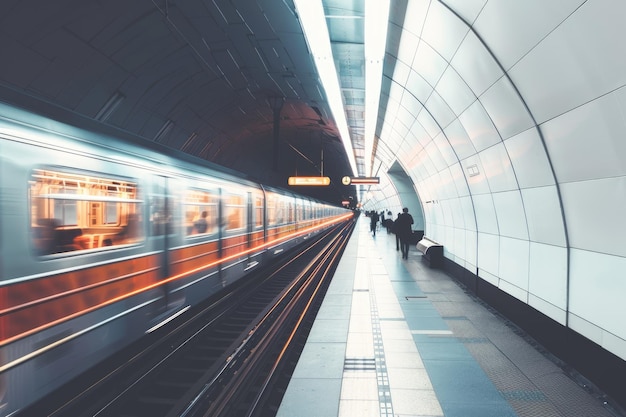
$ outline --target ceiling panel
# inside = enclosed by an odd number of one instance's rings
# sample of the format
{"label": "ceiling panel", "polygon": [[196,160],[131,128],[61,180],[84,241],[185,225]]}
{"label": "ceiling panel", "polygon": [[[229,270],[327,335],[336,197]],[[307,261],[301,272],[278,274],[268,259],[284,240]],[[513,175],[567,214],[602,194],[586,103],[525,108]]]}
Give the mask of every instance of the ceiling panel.
{"label": "ceiling panel", "polygon": [[494,204],[497,214],[499,231],[501,236],[505,236],[517,239],[528,240],[527,220],[520,192],[519,190],[504,192],[493,192],[493,198]]}
{"label": "ceiling panel", "polygon": [[425,42],[420,42],[419,46],[412,64],[412,69],[418,73],[423,78],[432,86],[436,85],[439,79],[449,64],[438,52]]}
{"label": "ceiling panel", "polygon": [[530,129],[511,138],[504,142],[508,154],[511,160],[520,189],[550,185],[555,183],[554,175],[543,144],[536,130]]}
{"label": "ceiling panel", "polygon": [[479,96],[502,76],[503,72],[498,63],[489,52],[488,45],[486,47],[477,36],[475,32],[471,31],[464,39],[451,62],[452,66],[470,88],[476,96]]}
{"label": "ceiling panel", "polygon": [[415,35],[420,36],[423,30],[424,24],[431,2],[431,0],[411,0],[406,2],[406,11],[404,20],[402,25],[403,29],[409,31]]}
{"label": "ceiling panel", "polygon": [[533,48],[551,31],[556,27],[569,15],[587,0],[556,0],[548,2],[544,0],[526,0],[513,2],[505,1],[488,1],[475,22],[475,29],[483,38],[489,40],[488,45],[505,70],[509,69]]}
{"label": "ceiling panel", "polygon": [[561,218],[561,208],[557,191],[556,186],[547,186],[521,190],[525,212],[527,219],[527,226],[529,230],[529,237],[531,241],[564,247],[566,243],[564,224]]}
{"label": "ceiling panel", "polygon": [[507,78],[502,78],[480,97],[480,101],[503,139],[507,139],[535,125],[525,106],[514,87]]}
{"label": "ceiling panel", "polygon": [[475,20],[484,7],[488,2],[488,0],[446,0],[445,3],[449,8],[453,10],[465,21],[471,23]]}
{"label": "ceiling panel", "polygon": [[446,161],[435,142],[431,141],[424,149],[428,154],[433,164],[435,172],[439,173],[439,172],[446,169],[448,165],[447,165]]}
{"label": "ceiling panel", "polygon": [[481,232],[491,234],[496,236],[499,234],[497,218],[493,199],[491,194],[483,194],[479,195],[474,195],[473,198],[474,209],[478,228]]}
{"label": "ceiling panel", "polygon": [[448,67],[444,73],[436,86],[436,90],[440,96],[444,99],[447,104],[457,116],[460,114],[476,100],[476,97],[465,82],[452,67]]}
{"label": "ceiling panel", "polygon": [[469,195],[469,190],[467,182],[463,168],[459,162],[455,164],[450,166],[449,168],[452,176],[454,180],[456,189],[457,195],[464,197]]}
{"label": "ceiling panel", "polygon": [[485,149],[501,141],[500,135],[493,124],[489,116],[480,101],[476,101],[458,117],[465,131],[468,135],[475,149],[478,151]]}
{"label": "ceiling panel", "polygon": [[445,135],[456,156],[461,160],[475,154],[476,150],[464,127],[457,118],[444,129]]}
{"label": "ceiling panel", "polygon": [[396,114],[397,117],[401,117],[403,121],[404,119],[406,125],[410,125],[415,118],[417,114],[421,111],[423,107],[416,97],[409,92],[405,91],[401,99],[401,105]]}
{"label": "ceiling panel", "polygon": [[[626,26],[623,22],[626,15],[626,2],[614,2],[596,1],[586,3],[580,7],[526,55],[512,68],[511,75],[518,88],[535,115],[538,124],[548,120],[626,84],[626,59],[621,42],[615,42],[626,37]],[[602,22],[602,24],[590,27],[587,22]],[[607,7],[611,10],[608,14]]]}
{"label": "ceiling panel", "polygon": [[450,144],[449,140],[446,136],[447,134],[447,130],[444,134],[443,132],[432,139],[434,143],[435,143],[439,150],[445,160],[446,167],[450,166],[458,162],[458,158]]}
{"label": "ceiling panel", "polygon": [[[626,107],[626,88],[622,88],[612,94],[606,95],[561,116],[551,120],[542,126],[545,141],[556,175],[560,182],[566,182],[613,177],[622,177],[626,175],[626,142],[623,135],[626,130],[626,122],[624,118]],[[601,165],[590,163],[592,161],[602,161]]]}
{"label": "ceiling panel", "polygon": [[[443,128],[449,125],[456,117],[456,116],[445,100],[441,97],[437,91],[434,91],[426,102],[425,107],[427,111],[433,118],[432,123],[429,124],[429,132],[433,137]],[[424,111],[420,113],[420,116],[426,111]],[[424,120],[421,117],[420,120]]]}
{"label": "ceiling panel", "polygon": [[426,42],[432,48],[447,62],[451,60],[463,39],[467,35],[469,28],[464,22],[460,20],[447,8],[439,1],[431,2],[428,13],[421,36],[422,40]]}
{"label": "ceiling panel", "polygon": [[409,92],[418,100],[422,103],[424,103],[432,93],[435,88],[425,80],[421,75],[414,71],[411,71],[408,78],[407,82],[405,86],[408,92]]}
{"label": "ceiling panel", "polygon": [[479,155],[482,167],[482,172],[485,176],[489,184],[490,191],[493,193],[514,190],[519,188],[515,174],[512,168],[511,162],[503,144],[499,143],[480,152]]}

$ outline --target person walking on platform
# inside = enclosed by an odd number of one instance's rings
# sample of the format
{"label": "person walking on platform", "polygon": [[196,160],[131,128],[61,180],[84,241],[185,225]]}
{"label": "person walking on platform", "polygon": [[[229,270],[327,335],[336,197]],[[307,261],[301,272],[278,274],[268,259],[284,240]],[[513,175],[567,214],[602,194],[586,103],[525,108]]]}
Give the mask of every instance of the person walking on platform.
{"label": "person walking on platform", "polygon": [[392,213],[393,212],[389,211],[387,212],[387,216],[382,224],[386,229],[388,235],[392,233],[392,231],[394,221],[392,217]]}
{"label": "person walking on platform", "polygon": [[379,217],[378,213],[375,210],[370,213],[370,229],[374,237],[375,237],[376,233],[376,229],[379,218]]}
{"label": "person walking on platform", "polygon": [[401,213],[396,221],[396,236],[399,237],[400,241],[402,256],[403,259],[408,259],[409,244],[412,234],[412,226],[414,222],[413,218],[408,212],[408,208],[404,207]]}
{"label": "person walking on platform", "polygon": [[402,213],[398,213],[396,218],[393,222],[391,226],[391,232],[395,235],[396,245],[396,251],[400,251],[400,238],[398,233],[397,232],[398,219],[400,218],[401,214]]}

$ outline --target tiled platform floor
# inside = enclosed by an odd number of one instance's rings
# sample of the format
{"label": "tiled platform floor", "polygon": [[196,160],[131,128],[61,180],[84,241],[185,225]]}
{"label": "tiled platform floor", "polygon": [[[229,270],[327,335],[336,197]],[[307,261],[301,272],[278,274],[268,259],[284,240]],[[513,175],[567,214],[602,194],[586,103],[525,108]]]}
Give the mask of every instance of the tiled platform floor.
{"label": "tiled platform floor", "polygon": [[374,238],[370,235],[368,219],[362,216],[338,268],[277,414],[281,417],[353,417],[386,416],[507,417],[518,416],[546,417],[555,416],[616,417],[615,411],[604,406],[598,396],[583,388],[491,311],[468,294],[447,275],[423,264],[416,249],[412,247],[408,260],[402,260],[395,246],[395,236],[380,230]]}

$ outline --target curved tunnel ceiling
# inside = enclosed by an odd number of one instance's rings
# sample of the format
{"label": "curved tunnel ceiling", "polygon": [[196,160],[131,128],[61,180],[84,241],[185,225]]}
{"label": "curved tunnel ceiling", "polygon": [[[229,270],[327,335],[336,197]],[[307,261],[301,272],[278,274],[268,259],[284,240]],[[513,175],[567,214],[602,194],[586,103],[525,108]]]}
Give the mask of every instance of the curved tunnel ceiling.
{"label": "curved tunnel ceiling", "polygon": [[[626,359],[626,331],[619,318],[626,316],[626,281],[621,273],[626,267],[626,221],[623,214],[626,207],[626,58],[620,40],[626,38],[626,3],[618,0],[524,1],[490,0],[392,0],[387,46],[372,168],[382,181],[365,202],[365,209],[398,210],[405,204],[422,218],[426,235],[444,245],[446,259]],[[267,179],[283,178],[297,169],[305,176],[319,171],[323,147],[325,170],[338,179],[350,170],[291,0],[171,1],[58,1],[14,0],[2,2],[0,33],[4,59],[0,74],[5,90],[35,97],[92,119],[230,167],[263,176],[273,156],[271,147],[273,113],[267,102],[270,97],[285,97],[280,126],[281,150],[295,154]],[[363,0],[333,1],[326,4],[360,10]],[[417,203],[406,203],[411,183]]]}
{"label": "curved tunnel ceiling", "polygon": [[[4,58],[0,70],[0,82],[7,90],[3,96],[27,95],[99,122],[245,173],[263,182],[286,187],[288,175],[328,175],[336,185],[327,190],[298,190],[337,203],[354,189],[341,185],[341,177],[350,173],[347,159],[292,3],[272,0],[253,2],[247,0],[227,1],[117,0],[105,1],[87,0],[83,1],[7,0],[0,7],[0,43]],[[277,100],[281,105],[278,127],[279,151],[274,153],[274,113],[271,106]],[[45,106],[17,98],[17,102],[38,112],[47,112]]]}

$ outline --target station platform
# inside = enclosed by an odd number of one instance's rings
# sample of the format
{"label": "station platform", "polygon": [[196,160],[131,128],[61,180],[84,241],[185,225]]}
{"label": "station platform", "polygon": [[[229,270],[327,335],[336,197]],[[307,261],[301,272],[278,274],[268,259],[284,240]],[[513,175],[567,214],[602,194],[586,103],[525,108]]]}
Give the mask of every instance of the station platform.
{"label": "station platform", "polygon": [[373,237],[369,231],[369,218],[361,216],[338,267],[278,411],[278,417],[375,417],[443,416],[448,417],[543,417],[558,416],[613,417],[621,415],[603,403],[601,395],[573,378],[533,345],[532,341],[478,299],[465,292],[457,282],[442,271],[430,268],[421,262],[420,253],[413,246],[406,261],[396,249],[395,236],[382,229]]}

